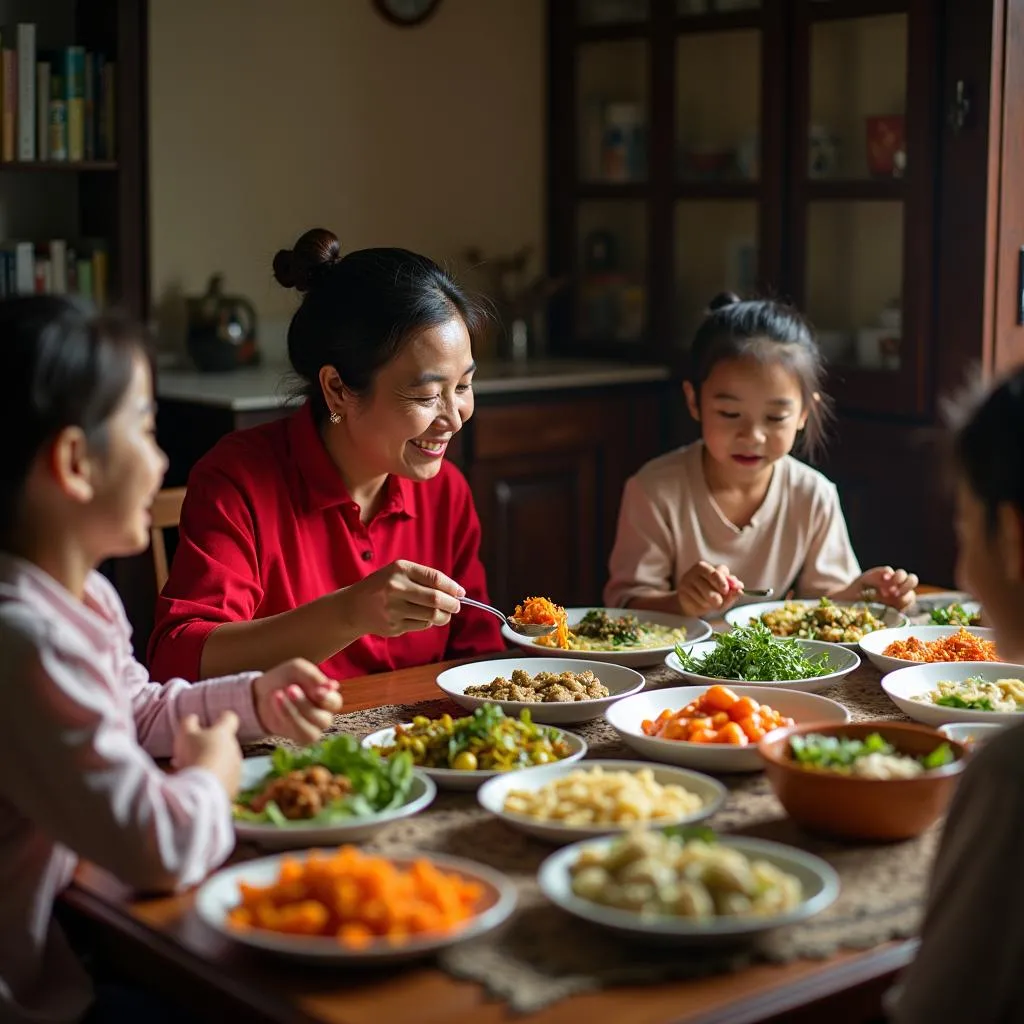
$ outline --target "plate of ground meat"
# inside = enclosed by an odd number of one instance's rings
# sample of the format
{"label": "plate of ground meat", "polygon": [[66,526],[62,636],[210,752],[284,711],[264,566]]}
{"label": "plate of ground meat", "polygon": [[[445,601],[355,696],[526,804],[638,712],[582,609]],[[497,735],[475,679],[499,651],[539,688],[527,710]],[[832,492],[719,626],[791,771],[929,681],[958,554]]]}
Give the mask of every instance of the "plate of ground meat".
{"label": "plate of ground meat", "polygon": [[517,716],[526,708],[535,722],[546,724],[580,723],[601,717],[609,706],[617,700],[641,691],[645,685],[644,675],[627,667],[601,662],[589,663],[578,659],[530,658],[524,661],[509,659],[470,663],[446,670],[437,677],[437,684],[456,704],[471,710],[484,704],[497,704],[510,716]]}

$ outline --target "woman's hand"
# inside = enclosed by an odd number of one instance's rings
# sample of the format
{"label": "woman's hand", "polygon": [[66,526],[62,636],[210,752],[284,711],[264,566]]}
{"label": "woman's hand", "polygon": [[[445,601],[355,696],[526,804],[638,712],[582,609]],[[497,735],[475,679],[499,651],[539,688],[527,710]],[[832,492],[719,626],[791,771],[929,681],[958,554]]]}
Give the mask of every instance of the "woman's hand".
{"label": "woman's hand", "polygon": [[679,605],[684,616],[697,617],[714,613],[725,613],[743,594],[743,583],[733,576],[726,565],[713,566],[709,563],[702,561],[692,566],[680,580],[678,588]]}
{"label": "woman's hand", "polygon": [[337,593],[342,603],[342,617],[363,635],[388,637],[448,624],[452,615],[460,610],[459,599],[466,594],[463,588],[438,570],[403,560],[398,560]]}
{"label": "woman's hand", "polygon": [[253,698],[259,721],[268,735],[282,736],[303,745],[317,742],[333,722],[333,716],[341,710],[343,702],[337,681],[330,679],[316,666],[304,659],[297,658],[284,662],[255,679],[253,683]]}
{"label": "woman's hand", "polygon": [[233,711],[224,711],[213,725],[205,728],[200,726],[198,717],[194,714],[186,716],[181,722],[174,738],[172,764],[178,770],[194,767],[201,767],[211,772],[222,784],[229,797],[233,798],[239,789],[242,755],[237,739],[238,717]]}
{"label": "woman's hand", "polygon": [[865,600],[865,591],[874,591],[874,596],[869,599],[891,606],[902,611],[912,606],[916,601],[915,589],[920,582],[917,576],[902,569],[895,569],[889,566],[879,566],[866,571],[847,588],[829,596],[834,600],[860,601]]}

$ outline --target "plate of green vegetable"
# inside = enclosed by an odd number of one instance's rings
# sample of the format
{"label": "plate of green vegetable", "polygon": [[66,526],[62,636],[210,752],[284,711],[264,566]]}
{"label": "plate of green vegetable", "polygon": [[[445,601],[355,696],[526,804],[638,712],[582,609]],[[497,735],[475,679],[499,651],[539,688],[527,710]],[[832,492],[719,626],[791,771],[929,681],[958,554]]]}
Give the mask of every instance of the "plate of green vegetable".
{"label": "plate of green vegetable", "polygon": [[916,623],[928,625],[961,625],[969,627],[982,625],[982,608],[980,603],[964,592],[956,591],[945,591],[918,596],[917,602],[909,613]]}
{"label": "plate of green vegetable", "polygon": [[458,719],[446,714],[434,719],[418,716],[409,722],[375,732],[363,739],[363,745],[386,758],[411,756],[414,765],[443,789],[475,790],[486,781],[502,773],[546,764],[577,762],[587,753],[587,744],[581,737],[556,727],[534,723],[527,708],[517,716],[507,715],[499,705],[487,704]]}
{"label": "plate of green vegetable", "polygon": [[411,754],[387,759],[361,745],[357,738],[341,733],[305,749],[278,747],[271,755],[245,759],[243,763],[240,791],[234,802],[235,831],[239,838],[272,849],[299,848],[365,840],[388,823],[414,814],[430,805],[436,794],[436,785],[426,774],[414,768]]}
{"label": "plate of green vegetable", "polygon": [[835,644],[819,641],[776,637],[759,621],[746,626],[738,626],[727,633],[716,634],[712,640],[683,647],[679,646],[664,660],[667,666],[695,683],[734,682],[753,682],[809,692],[816,692],[827,688],[860,666],[860,657],[851,650]]}
{"label": "plate of green vegetable", "polygon": [[957,722],[982,722],[1006,724],[1024,721],[1024,666],[995,662],[941,662],[912,665],[887,674],[882,678],[882,688],[899,708],[910,718],[932,727]]}

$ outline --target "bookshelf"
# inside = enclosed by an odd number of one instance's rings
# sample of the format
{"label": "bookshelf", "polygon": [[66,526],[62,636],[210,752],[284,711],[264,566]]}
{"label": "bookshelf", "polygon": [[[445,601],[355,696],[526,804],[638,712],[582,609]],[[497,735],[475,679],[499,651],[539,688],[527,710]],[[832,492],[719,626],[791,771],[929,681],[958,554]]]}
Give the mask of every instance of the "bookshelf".
{"label": "bookshelf", "polygon": [[[14,54],[14,69],[4,67],[11,56],[0,53],[0,295],[30,290],[80,292],[103,303],[115,303],[142,318],[148,313],[148,290],[146,78],[147,28],[145,0],[0,0],[0,49]],[[25,85],[17,70],[18,55],[27,51],[17,25],[33,25],[35,74],[30,147],[19,131],[28,108],[23,91],[15,90],[14,104],[4,98],[11,81]],[[79,143],[62,152],[50,148],[62,128],[71,144],[78,118]],[[4,113],[17,119],[13,127],[14,152],[4,146]],[[81,91],[77,116],[69,116],[71,103]],[[51,92],[49,104],[40,103],[48,79]],[[31,274],[25,264],[29,243],[32,249]],[[41,75],[39,64],[49,66]]]}

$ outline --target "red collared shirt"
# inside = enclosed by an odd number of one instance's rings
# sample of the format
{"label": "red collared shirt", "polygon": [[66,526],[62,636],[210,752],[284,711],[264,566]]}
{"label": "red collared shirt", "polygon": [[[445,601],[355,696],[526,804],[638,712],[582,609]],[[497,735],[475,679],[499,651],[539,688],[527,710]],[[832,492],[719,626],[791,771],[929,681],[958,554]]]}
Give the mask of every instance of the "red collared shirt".
{"label": "red collared shirt", "polygon": [[[383,505],[371,521],[364,524],[321,440],[308,404],[289,417],[226,436],[192,468],[182,513],[179,543],[167,583],[159,599],[148,653],[153,679],[199,678],[202,647],[211,631],[222,623],[266,617],[294,609],[359,580],[400,558],[438,569],[461,584],[469,596],[487,602],[485,574],[479,558],[480,525],[466,480],[455,466],[445,460],[434,479],[420,483],[389,476]],[[389,638],[363,636],[321,665],[326,674],[341,679],[504,649],[498,621],[488,614],[467,607],[449,625]]]}

